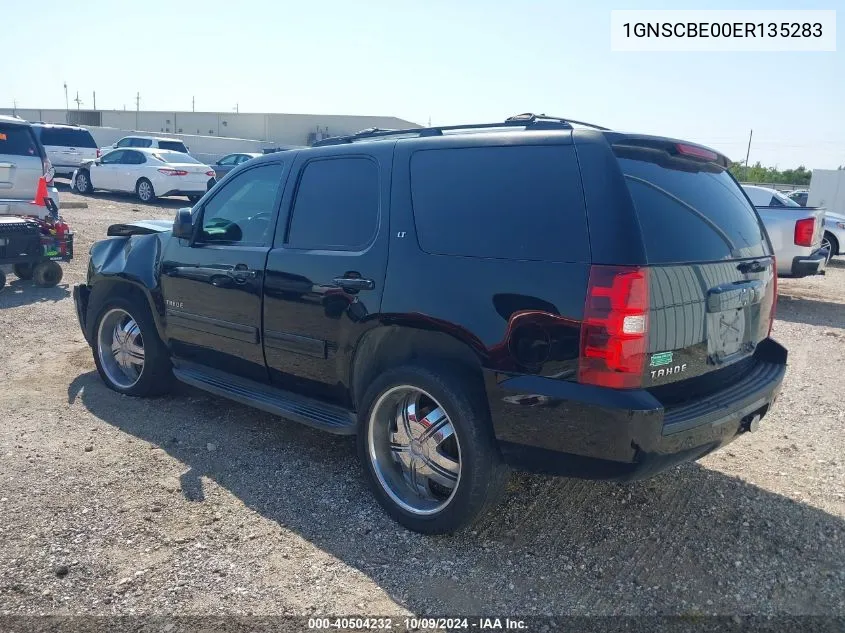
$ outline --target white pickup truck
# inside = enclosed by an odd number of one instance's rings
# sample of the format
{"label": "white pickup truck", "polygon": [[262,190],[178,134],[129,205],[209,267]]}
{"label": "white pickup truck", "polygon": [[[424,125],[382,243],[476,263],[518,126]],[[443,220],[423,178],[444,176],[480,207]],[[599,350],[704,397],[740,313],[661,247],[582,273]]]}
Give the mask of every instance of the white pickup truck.
{"label": "white pickup truck", "polygon": [[824,274],[830,251],[822,247],[822,243],[825,212],[823,208],[809,207],[802,207],[779,192],[770,188],[748,185],[743,185],[743,188],[762,219],[773,247],[777,261],[778,276],[791,277],[802,277],[818,274]]}

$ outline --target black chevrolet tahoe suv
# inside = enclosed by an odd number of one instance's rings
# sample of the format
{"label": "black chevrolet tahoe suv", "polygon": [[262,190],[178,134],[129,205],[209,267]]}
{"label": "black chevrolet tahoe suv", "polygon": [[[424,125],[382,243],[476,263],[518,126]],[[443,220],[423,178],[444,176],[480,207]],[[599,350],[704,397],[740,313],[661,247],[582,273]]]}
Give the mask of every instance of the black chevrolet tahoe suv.
{"label": "black chevrolet tahoe suv", "polygon": [[681,462],[698,459],[757,426],[777,397],[785,371],[787,351],[769,337],[777,294],[773,251],[756,211],[727,169],[727,159],[710,149],[674,139],[622,133],[554,117],[519,115],[502,123],[407,130],[372,130],[318,142],[314,147],[261,156],[236,168],[190,209],[179,210],[174,223],[148,222],[110,226],[109,238],[92,246],[87,282],[73,289],[78,316],[103,381],[117,392],[138,396],[162,393],[176,379],[212,393],[336,434],[355,434],[366,480],[383,508],[406,528],[429,533],[449,532],[470,524],[497,500],[511,468],[576,477],[625,480],[651,476]]}

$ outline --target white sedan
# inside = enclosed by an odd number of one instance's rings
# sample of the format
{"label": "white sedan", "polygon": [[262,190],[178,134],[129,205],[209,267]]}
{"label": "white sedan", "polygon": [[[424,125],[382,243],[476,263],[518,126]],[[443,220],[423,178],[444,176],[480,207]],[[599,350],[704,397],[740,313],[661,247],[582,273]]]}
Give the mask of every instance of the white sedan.
{"label": "white sedan", "polygon": [[134,192],[142,202],[150,202],[159,196],[186,195],[193,204],[215,183],[215,173],[213,169],[184,153],[153,148],[114,149],[98,159],[85,162],[74,173],[71,185],[81,193],[88,193],[98,189],[125,192]]}

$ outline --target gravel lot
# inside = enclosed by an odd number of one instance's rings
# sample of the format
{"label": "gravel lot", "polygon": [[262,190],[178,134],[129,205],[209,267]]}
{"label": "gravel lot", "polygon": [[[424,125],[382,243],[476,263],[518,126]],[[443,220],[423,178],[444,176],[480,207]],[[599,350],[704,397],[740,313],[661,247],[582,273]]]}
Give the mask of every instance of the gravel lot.
{"label": "gravel lot", "polygon": [[47,291],[14,279],[0,295],[0,608],[2,614],[472,614],[845,614],[845,414],[842,376],[845,372],[845,259],[835,262],[826,277],[781,281],[775,336],[790,349],[790,366],[780,401],[756,434],[745,435],[725,450],[645,482],[626,485],[515,475],[503,506],[474,531],[453,537],[427,537],[403,531],[380,511],[362,482],[352,440],[324,434],[185,387],[165,398],[144,401],[121,396],[102,386],[76,320],[70,291],[85,275],[89,244],[104,237],[108,224],[155,217],[169,219],[186,201],[173,198],[148,207],[129,197],[101,194],[85,198],[63,191],[62,201],[87,201],[90,207],[63,212],[76,233],[77,260],[66,266],[63,284]]}

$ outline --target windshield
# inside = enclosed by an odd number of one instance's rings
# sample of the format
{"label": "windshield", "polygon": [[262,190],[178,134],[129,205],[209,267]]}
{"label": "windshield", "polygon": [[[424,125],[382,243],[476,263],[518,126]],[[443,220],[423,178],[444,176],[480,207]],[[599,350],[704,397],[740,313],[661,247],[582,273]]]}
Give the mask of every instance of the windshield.
{"label": "windshield", "polygon": [[200,162],[189,155],[181,152],[169,151],[161,151],[153,154],[154,157],[162,162],[180,164],[201,164]]}
{"label": "windshield", "polygon": [[783,203],[784,206],[794,207],[798,207],[802,206],[789,197],[779,192],[776,192],[772,195],[778,200]]}

